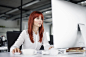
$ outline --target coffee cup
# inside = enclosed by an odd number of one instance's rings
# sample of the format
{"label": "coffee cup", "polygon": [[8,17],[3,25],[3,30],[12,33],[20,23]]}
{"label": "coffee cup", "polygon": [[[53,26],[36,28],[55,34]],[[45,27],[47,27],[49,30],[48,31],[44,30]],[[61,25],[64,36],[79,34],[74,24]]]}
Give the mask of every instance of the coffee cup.
{"label": "coffee cup", "polygon": [[23,49],[21,50],[23,55],[35,55],[37,51],[34,49]]}

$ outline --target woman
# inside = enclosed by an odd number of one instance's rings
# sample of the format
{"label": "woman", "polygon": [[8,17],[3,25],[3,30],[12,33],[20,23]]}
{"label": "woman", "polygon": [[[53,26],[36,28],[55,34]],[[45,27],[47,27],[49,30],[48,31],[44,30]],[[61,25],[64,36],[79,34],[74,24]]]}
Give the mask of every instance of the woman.
{"label": "woman", "polygon": [[22,49],[34,49],[39,50],[42,44],[44,45],[44,49],[47,50],[52,48],[51,46],[50,48],[49,42],[48,44],[46,33],[44,31],[43,22],[44,18],[42,13],[37,11],[35,11],[31,13],[29,17],[28,24],[28,30],[23,30],[20,35],[16,42],[14,44],[11,48],[10,51],[14,54],[16,52],[22,53],[21,52],[19,48],[22,44]]}

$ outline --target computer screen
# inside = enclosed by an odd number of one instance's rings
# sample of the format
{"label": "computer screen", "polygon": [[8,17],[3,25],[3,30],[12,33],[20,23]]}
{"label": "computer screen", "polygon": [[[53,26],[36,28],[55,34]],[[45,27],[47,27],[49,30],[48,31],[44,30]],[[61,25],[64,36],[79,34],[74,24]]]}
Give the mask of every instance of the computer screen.
{"label": "computer screen", "polygon": [[86,24],[86,7],[84,7],[80,5],[75,4],[67,1],[61,0],[51,0],[52,10],[52,20],[53,30],[53,34],[54,40],[53,38],[54,42],[54,47],[57,48],[63,48],[74,47],[75,44],[77,40],[77,33],[78,25],[79,23]]}

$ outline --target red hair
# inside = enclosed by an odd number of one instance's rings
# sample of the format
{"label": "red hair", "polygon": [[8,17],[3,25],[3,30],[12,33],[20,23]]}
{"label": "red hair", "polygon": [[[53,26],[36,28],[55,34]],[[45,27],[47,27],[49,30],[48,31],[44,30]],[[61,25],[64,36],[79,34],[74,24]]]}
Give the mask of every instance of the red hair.
{"label": "red hair", "polygon": [[[33,33],[32,29],[33,29],[34,20],[35,18],[40,16],[41,15],[42,20],[44,20],[44,17],[42,13],[37,11],[35,11],[31,13],[29,17],[28,24],[28,32],[31,42],[34,43],[33,37]],[[42,42],[43,34],[44,31],[43,22],[42,23],[41,27],[39,27],[39,38],[40,36],[39,42]]]}

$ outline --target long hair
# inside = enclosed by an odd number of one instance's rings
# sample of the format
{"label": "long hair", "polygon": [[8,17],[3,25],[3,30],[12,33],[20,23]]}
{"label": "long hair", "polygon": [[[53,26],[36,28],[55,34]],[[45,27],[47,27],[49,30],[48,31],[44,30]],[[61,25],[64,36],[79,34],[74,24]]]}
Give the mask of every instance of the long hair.
{"label": "long hair", "polygon": [[[30,14],[28,22],[28,32],[31,42],[34,43],[33,37],[33,33],[32,29],[33,29],[34,20],[35,18],[40,16],[41,15],[42,20],[44,20],[44,17],[42,13],[38,11],[34,11]],[[43,22],[42,23],[41,27],[39,27],[39,38],[40,36],[39,42],[42,42],[43,34],[44,31]]]}

